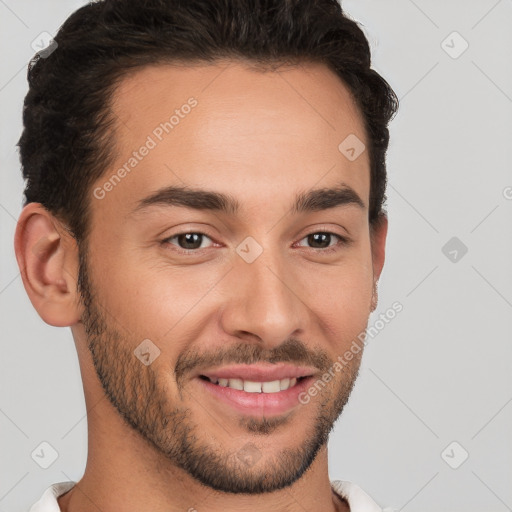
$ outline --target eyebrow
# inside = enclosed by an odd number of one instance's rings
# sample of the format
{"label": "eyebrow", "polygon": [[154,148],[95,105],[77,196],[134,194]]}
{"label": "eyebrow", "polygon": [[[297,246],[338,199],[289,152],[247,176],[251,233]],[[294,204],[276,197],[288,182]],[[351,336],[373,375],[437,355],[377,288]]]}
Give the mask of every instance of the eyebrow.
{"label": "eyebrow", "polygon": [[[216,211],[232,215],[236,215],[240,210],[240,204],[237,199],[226,193],[188,187],[170,186],[158,190],[139,201],[132,214],[140,213],[156,206],[176,206],[199,210],[207,210]],[[365,205],[359,195],[348,185],[341,183],[337,188],[319,188],[300,193],[296,196],[291,210],[293,214],[298,214],[325,210],[341,206],[355,206],[364,210]]]}

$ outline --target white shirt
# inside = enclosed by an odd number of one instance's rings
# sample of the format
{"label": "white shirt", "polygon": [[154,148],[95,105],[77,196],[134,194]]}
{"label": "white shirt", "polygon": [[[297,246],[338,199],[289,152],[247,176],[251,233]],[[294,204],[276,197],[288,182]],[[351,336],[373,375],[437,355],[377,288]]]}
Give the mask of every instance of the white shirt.
{"label": "white shirt", "polygon": [[[350,482],[337,480],[330,483],[335,492],[347,501],[351,512],[383,512],[381,508],[358,486]],[[29,512],[61,512],[60,508],[56,499],[72,488],[76,482],[72,481],[67,481],[54,484],[47,488],[38,502],[31,507]]]}

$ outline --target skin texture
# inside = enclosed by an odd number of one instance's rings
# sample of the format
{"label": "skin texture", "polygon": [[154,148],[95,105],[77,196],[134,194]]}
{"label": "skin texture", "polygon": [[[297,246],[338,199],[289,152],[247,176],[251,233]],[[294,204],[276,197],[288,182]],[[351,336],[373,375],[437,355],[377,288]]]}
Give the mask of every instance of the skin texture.
{"label": "skin texture", "polygon": [[[342,155],[337,147],[350,133],[367,143],[361,117],[348,90],[335,74],[319,63],[262,72],[235,60],[200,66],[154,66],[140,69],[123,80],[116,91],[112,108],[116,121],[117,161],[94,186],[100,188],[171,114],[193,96],[198,104],[170,130],[142,160],[99,200],[91,194],[91,232],[81,264],[77,244],[56,218],[35,202],[25,207],[20,217],[14,247],[29,298],[45,323],[71,327],[78,353],[87,409],[89,450],[86,471],[78,484],[58,500],[62,511],[187,511],[348,510],[347,504],[331,492],[327,464],[326,437],[345,405],[357,376],[362,350],[306,405],[298,404],[285,414],[268,417],[263,409],[251,416],[241,414],[206,393],[196,373],[233,362],[288,363],[313,366],[319,378],[366,327],[369,314],[376,304],[375,287],[383,266],[387,223],[385,217],[372,233],[367,219],[370,181],[368,151],[352,162]],[[231,194],[241,206],[236,214],[163,205],[132,213],[141,199],[168,185],[193,187]],[[290,211],[296,194],[316,188],[340,186],[340,182],[355,190],[365,206],[345,205],[322,211],[295,214]],[[259,257],[249,264],[235,250],[250,235],[263,250]],[[161,351],[157,358],[145,366],[133,352],[147,338]],[[310,234],[330,232],[349,239],[344,245],[334,235],[323,245],[313,245]],[[189,249],[180,233],[205,233],[199,249]],[[254,464],[242,464],[238,455],[248,448],[259,456]],[[80,274],[82,281],[81,295],[76,288]]]}

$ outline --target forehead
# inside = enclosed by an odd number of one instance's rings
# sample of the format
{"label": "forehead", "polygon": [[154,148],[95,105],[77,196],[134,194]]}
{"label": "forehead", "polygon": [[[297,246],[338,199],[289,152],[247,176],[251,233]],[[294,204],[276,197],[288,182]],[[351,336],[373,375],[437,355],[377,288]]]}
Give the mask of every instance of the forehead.
{"label": "forehead", "polygon": [[136,206],[137,200],[158,189],[172,184],[198,186],[212,190],[226,190],[246,203],[247,207],[256,206],[263,196],[268,201],[278,194],[289,193],[290,197],[305,188],[333,186],[343,182],[354,188],[367,204],[369,189],[369,158],[366,150],[354,162],[347,159],[338,148],[346,138],[356,136],[362,144],[367,144],[362,117],[348,89],[334,73],[322,64],[307,64],[263,72],[238,61],[219,61],[213,64],[189,65],[162,65],[145,67],[123,79],[114,92],[111,109],[115,119],[117,161],[97,183],[101,186],[112,174],[124,167],[123,177],[113,185],[102,203],[126,214]]}

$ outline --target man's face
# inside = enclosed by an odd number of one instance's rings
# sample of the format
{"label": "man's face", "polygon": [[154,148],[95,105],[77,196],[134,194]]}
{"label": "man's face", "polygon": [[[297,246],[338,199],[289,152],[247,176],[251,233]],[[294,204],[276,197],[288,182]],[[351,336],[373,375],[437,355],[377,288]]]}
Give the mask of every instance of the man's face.
{"label": "man's face", "polygon": [[[206,485],[227,492],[258,493],[282,488],[296,481],[311,464],[347,400],[359,370],[361,351],[304,403],[298,400],[335,362],[366,327],[371,306],[374,275],[368,218],[369,184],[369,157],[366,150],[353,161],[337,148],[352,133],[366,143],[362,120],[347,90],[334,74],[320,64],[262,73],[232,62],[194,67],[148,67],[125,79],[116,91],[113,109],[116,119],[117,161],[91,190],[91,228],[86,261],[81,267],[85,308],[83,320],[96,371],[108,397],[123,418],[169,460]],[[225,194],[236,202],[237,209],[205,208],[214,204],[208,198],[191,205],[182,194],[180,202],[170,201],[170,194],[160,194],[158,201],[141,201],[170,186]],[[332,203],[319,205],[319,200],[340,196],[325,193],[294,208],[297,195],[324,188],[352,190]]]}

